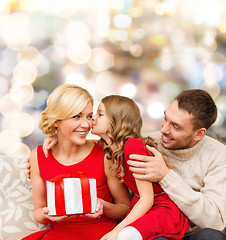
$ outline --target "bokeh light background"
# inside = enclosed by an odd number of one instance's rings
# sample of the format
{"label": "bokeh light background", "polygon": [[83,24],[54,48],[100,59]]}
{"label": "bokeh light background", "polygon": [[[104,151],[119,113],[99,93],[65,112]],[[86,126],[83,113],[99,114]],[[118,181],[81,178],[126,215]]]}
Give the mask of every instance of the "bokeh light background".
{"label": "bokeh light background", "polygon": [[101,98],[110,94],[120,94],[133,98],[141,108],[144,123],[143,132],[146,136],[149,132],[159,130],[164,110],[177,94],[182,90],[194,88],[201,88],[207,90],[215,100],[219,110],[218,120],[208,133],[225,144],[226,140],[226,42],[226,0],[90,0],[0,0],[0,153],[12,156],[29,156],[30,151],[43,141],[44,136],[38,128],[39,117],[41,112],[45,107],[46,100],[50,92],[57,86],[64,83],[73,83],[81,86],[90,91],[94,98],[96,107]]}

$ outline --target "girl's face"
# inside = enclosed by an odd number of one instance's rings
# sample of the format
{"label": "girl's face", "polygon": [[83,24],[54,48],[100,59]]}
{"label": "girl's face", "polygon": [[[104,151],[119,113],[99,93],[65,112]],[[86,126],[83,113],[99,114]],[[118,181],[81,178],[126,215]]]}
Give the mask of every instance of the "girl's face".
{"label": "girl's face", "polygon": [[88,103],[86,106],[80,113],[69,119],[57,121],[55,125],[57,128],[57,132],[58,138],[61,137],[64,141],[68,140],[72,142],[75,144],[80,145],[85,144],[86,140],[86,138],[92,126],[93,121],[92,118],[93,112],[93,108],[92,103]]}
{"label": "girl's face", "polygon": [[108,142],[108,138],[106,134],[106,133],[110,126],[110,121],[106,114],[104,104],[101,102],[98,107],[97,112],[94,116],[93,118],[92,133],[97,135],[99,136],[107,142]]}

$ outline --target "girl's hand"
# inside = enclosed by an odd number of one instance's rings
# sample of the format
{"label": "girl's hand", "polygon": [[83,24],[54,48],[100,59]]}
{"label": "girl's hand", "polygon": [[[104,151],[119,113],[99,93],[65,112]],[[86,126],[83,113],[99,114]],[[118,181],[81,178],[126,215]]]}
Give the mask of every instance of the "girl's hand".
{"label": "girl's hand", "polygon": [[118,232],[117,232],[113,230],[112,231],[104,235],[100,240],[117,240]]}
{"label": "girl's hand", "polygon": [[101,201],[104,201],[98,198],[97,200],[97,204],[95,209],[95,213],[92,213],[86,214],[83,216],[90,218],[95,218],[93,219],[97,218],[100,218],[103,213],[103,202]]}
{"label": "girl's hand", "polygon": [[[45,138],[44,140],[43,147],[43,151],[46,157],[48,157],[48,149],[51,149],[57,142],[57,136],[56,134]],[[27,160],[28,164],[26,165],[27,171],[27,178],[30,179],[31,170],[30,159],[28,158]]]}
{"label": "girl's hand", "polygon": [[46,157],[48,157],[48,150],[52,148],[57,142],[57,136],[56,134],[45,138],[44,140],[43,147],[43,151]]}

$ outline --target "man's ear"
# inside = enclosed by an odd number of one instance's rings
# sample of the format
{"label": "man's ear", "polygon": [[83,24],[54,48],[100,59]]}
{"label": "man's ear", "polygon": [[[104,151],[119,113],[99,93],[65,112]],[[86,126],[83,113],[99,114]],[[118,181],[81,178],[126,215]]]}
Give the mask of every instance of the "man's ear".
{"label": "man's ear", "polygon": [[194,140],[199,141],[206,135],[206,130],[207,132],[206,128],[201,128],[197,130],[196,133]]}

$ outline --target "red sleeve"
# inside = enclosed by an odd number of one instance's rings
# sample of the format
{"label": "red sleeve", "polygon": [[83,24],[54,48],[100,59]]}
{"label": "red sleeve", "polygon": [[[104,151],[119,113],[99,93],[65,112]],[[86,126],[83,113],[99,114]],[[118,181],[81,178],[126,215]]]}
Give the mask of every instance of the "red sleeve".
{"label": "red sleeve", "polygon": [[137,154],[149,156],[153,156],[152,155],[146,148],[144,141],[138,138],[130,138],[130,139],[126,141],[124,148],[124,157],[126,161],[129,159],[129,155],[132,154]]}

